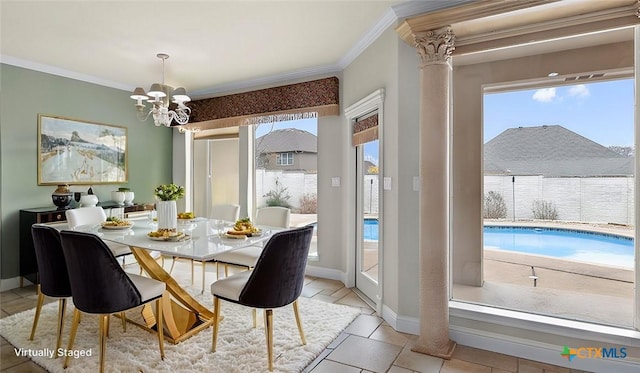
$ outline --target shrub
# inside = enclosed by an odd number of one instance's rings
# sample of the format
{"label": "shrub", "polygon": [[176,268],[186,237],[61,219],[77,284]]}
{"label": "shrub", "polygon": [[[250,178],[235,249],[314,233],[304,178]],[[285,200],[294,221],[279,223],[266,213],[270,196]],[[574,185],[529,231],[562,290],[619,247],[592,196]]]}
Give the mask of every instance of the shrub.
{"label": "shrub", "polygon": [[317,214],[317,194],[313,193],[306,193],[300,197],[300,205],[299,212],[303,214]]}
{"label": "shrub", "polygon": [[506,205],[503,198],[501,194],[495,191],[490,191],[484,195],[484,206],[483,217],[487,219],[502,219],[506,218],[507,210]]}
{"label": "shrub", "polygon": [[276,177],[275,183],[275,187],[271,190],[265,195],[267,198],[266,202],[267,206],[271,206],[290,207],[289,202],[290,196],[288,192],[287,193],[288,188],[283,186]]}
{"label": "shrub", "polygon": [[554,203],[550,201],[538,200],[534,200],[532,204],[532,210],[534,219],[553,220],[558,219],[558,212],[556,207]]}

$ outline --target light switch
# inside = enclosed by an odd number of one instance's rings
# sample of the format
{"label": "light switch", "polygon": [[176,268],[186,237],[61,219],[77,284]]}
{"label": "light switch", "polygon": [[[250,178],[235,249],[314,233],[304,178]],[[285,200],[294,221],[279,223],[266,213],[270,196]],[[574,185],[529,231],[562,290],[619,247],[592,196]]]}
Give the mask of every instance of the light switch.
{"label": "light switch", "polygon": [[340,187],[340,177],[332,177],[331,182],[331,186],[334,187]]}
{"label": "light switch", "polygon": [[418,176],[414,176],[413,179],[413,190],[416,191],[420,191],[420,177]]}
{"label": "light switch", "polygon": [[391,177],[384,177],[384,190],[391,190]]}

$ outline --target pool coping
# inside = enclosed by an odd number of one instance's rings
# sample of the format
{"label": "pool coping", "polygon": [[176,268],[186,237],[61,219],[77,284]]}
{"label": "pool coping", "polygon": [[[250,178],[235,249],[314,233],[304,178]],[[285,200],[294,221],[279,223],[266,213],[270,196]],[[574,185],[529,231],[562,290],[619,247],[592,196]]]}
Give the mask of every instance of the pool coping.
{"label": "pool coping", "polygon": [[544,228],[553,228],[591,233],[598,233],[608,235],[614,235],[634,239],[634,227],[626,225],[617,224],[601,223],[594,222],[590,223],[569,221],[549,220],[518,220],[514,221],[500,220],[484,219],[484,226],[505,226],[524,227],[531,228],[535,227]]}

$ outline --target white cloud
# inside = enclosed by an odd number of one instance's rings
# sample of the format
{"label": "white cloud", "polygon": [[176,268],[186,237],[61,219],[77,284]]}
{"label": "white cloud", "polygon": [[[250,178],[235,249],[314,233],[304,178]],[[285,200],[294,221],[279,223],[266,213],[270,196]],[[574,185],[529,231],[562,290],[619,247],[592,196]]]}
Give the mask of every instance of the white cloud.
{"label": "white cloud", "polygon": [[571,86],[569,90],[569,95],[571,96],[582,97],[586,97],[590,95],[589,89],[584,84],[580,84],[580,85]]}
{"label": "white cloud", "polygon": [[551,102],[556,96],[556,88],[546,88],[542,89],[536,90],[532,97],[535,100],[541,102]]}

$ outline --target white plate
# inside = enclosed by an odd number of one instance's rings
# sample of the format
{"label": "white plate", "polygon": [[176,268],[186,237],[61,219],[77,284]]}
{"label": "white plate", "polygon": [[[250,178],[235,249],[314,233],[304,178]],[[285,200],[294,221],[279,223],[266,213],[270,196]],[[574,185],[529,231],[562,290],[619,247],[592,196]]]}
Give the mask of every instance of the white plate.
{"label": "white plate", "polygon": [[196,218],[192,218],[194,219],[177,219],[178,224],[187,224],[194,223],[196,220]]}
{"label": "white plate", "polygon": [[106,225],[102,225],[103,230],[104,229],[111,230],[123,230],[131,228],[134,224],[133,222],[130,222],[130,224],[125,226],[120,226]]}
{"label": "white plate", "polygon": [[173,242],[189,240],[191,237],[190,235],[182,234],[181,235],[168,237],[154,237],[147,235],[148,238],[155,241],[160,241]]}
{"label": "white plate", "polygon": [[236,235],[225,233],[224,236],[225,238],[234,239],[245,239],[248,237],[245,235]]}

